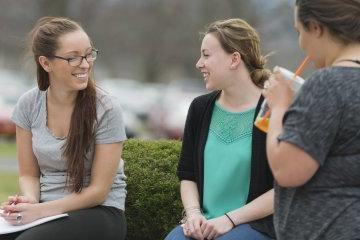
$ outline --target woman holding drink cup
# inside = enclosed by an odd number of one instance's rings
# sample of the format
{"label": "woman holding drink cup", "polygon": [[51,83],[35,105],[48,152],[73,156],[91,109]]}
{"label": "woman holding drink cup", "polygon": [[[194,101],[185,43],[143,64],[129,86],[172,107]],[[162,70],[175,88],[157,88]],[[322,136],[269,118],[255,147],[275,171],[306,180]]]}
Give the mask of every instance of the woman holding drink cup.
{"label": "woman holding drink cup", "polygon": [[297,0],[295,11],[295,27],[299,34],[299,44],[319,70],[306,81],[294,99],[292,91],[277,68],[270,78],[268,86],[263,92],[271,110],[271,114],[267,139],[267,151],[269,163],[277,183],[275,187],[275,208],[274,221],[277,239],[325,239],[329,240],[358,239],[360,232],[360,135],[359,131],[360,113],[360,0]]}

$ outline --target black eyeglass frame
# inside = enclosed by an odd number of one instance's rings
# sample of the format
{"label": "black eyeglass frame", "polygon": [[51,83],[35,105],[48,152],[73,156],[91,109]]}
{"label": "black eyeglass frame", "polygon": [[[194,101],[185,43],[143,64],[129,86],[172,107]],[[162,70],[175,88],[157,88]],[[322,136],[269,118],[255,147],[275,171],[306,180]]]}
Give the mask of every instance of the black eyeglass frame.
{"label": "black eyeglass frame", "polygon": [[[88,63],[92,63],[96,60],[99,53],[99,50],[94,48],[91,50],[91,54],[90,56],[93,56],[94,51],[96,54],[95,58],[94,58],[91,60],[90,61],[87,59],[89,56],[89,54],[83,56],[71,57],[67,58],[55,55],[49,57],[55,58],[67,61],[70,66],[75,67],[80,66],[82,63],[84,58]],[[79,59],[80,57],[81,59],[78,64],[74,65],[71,64],[71,60]]]}

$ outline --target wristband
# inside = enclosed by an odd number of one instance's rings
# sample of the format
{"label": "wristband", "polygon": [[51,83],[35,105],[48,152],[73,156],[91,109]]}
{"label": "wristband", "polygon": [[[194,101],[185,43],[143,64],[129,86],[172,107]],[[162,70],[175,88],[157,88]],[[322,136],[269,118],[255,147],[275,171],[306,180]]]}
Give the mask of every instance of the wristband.
{"label": "wristband", "polygon": [[234,222],[227,213],[223,214],[229,219],[232,224],[233,228],[236,226]]}

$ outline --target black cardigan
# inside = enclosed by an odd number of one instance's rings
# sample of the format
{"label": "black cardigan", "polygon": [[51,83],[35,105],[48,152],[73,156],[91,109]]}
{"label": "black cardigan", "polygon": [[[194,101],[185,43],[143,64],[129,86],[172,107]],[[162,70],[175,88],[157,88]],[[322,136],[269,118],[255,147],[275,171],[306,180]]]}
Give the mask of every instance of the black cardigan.
{"label": "black cardigan", "polygon": [[[205,95],[200,96],[194,99],[190,106],[187,117],[184,131],[182,147],[179,164],[178,165],[177,174],[180,180],[188,180],[196,182],[200,198],[200,206],[202,207],[203,198],[204,164],[204,150],[208,135],[210,122],[215,102],[220,92],[216,91]],[[273,177],[269,168],[266,155],[266,134],[253,126],[252,139],[251,173],[249,193],[247,203],[253,200],[264,193],[273,188]],[[253,228],[274,238],[275,236],[272,219],[272,215],[249,223]],[[264,99],[261,95],[255,113],[255,118],[259,110],[262,102]]]}

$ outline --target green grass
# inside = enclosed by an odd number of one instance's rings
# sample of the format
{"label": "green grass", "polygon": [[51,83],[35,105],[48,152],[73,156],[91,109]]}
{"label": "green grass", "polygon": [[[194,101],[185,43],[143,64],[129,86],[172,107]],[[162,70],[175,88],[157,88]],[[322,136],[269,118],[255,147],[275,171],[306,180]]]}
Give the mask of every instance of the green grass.
{"label": "green grass", "polygon": [[1,140],[0,138],[0,158],[3,157],[16,156],[16,144],[14,140]]}
{"label": "green grass", "polygon": [[8,171],[0,171],[0,180],[1,178],[0,185],[0,203],[4,202],[6,200],[9,195],[13,195],[19,192],[18,181],[18,176],[16,172]]}

